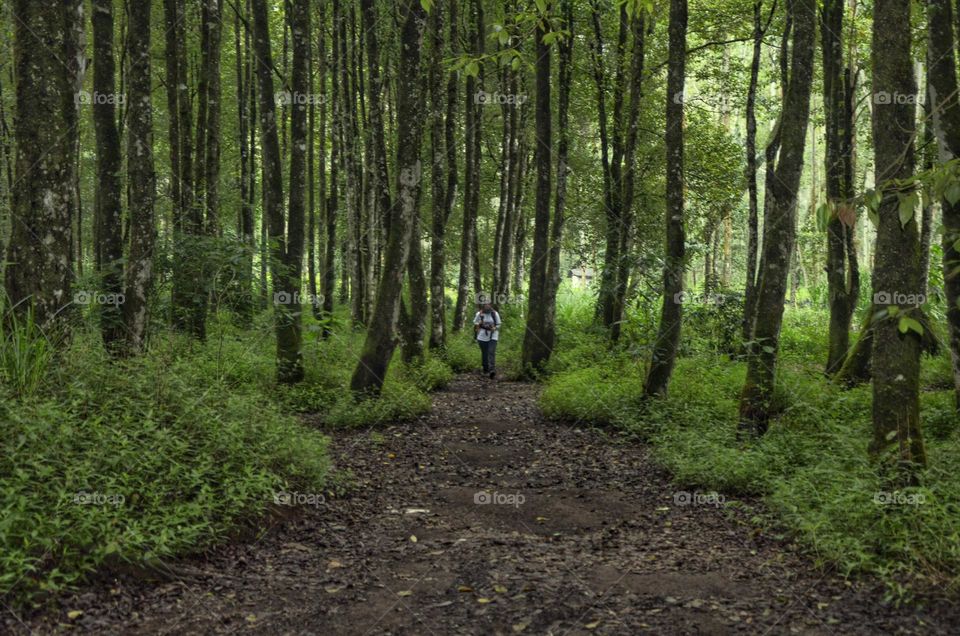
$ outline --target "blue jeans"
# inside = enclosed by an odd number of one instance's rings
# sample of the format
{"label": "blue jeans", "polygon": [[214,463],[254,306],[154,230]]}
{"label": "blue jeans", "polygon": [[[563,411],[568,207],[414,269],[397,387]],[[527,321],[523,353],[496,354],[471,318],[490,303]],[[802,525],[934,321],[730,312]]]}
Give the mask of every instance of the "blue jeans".
{"label": "blue jeans", "polygon": [[481,350],[482,366],[485,373],[495,372],[495,357],[497,344],[496,340],[483,341],[477,340]]}

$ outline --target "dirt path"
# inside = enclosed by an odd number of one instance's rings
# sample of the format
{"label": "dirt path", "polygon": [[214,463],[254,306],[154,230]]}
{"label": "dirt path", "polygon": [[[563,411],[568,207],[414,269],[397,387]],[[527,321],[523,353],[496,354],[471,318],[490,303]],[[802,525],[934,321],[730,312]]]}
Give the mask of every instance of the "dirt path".
{"label": "dirt path", "polygon": [[[461,375],[447,390],[434,394],[434,412],[414,422],[336,434],[332,450],[338,467],[352,471],[356,482],[348,498],[305,507],[302,514],[267,531],[255,541],[230,545],[181,566],[174,581],[159,584],[124,578],[110,579],[63,601],[60,615],[39,617],[26,624],[5,619],[7,627],[22,633],[60,631],[129,634],[583,634],[799,633],[806,634],[948,633],[960,613],[946,604],[923,610],[884,607],[880,589],[843,581],[815,570],[789,546],[755,531],[743,518],[703,500],[687,503],[641,447],[622,443],[599,432],[543,420],[536,407],[536,386]],[[66,611],[81,609],[83,615],[69,620]]]}

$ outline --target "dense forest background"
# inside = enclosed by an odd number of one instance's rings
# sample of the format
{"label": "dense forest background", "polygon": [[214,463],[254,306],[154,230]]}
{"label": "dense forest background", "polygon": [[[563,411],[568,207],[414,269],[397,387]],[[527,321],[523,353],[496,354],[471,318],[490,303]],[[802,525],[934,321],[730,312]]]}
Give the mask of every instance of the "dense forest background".
{"label": "dense forest background", "polygon": [[[478,365],[471,322],[479,304],[489,300],[503,316],[500,374],[547,384],[540,402],[547,415],[626,430],[645,437],[680,482],[766,497],[779,518],[827,563],[879,573],[903,595],[913,582],[952,585],[958,573],[957,477],[960,458],[960,120],[955,7],[945,0],[566,0],[131,0],[4,0],[0,7],[0,240],[4,286],[0,332],[3,435],[0,589],[23,596],[60,589],[114,558],[148,561],[221,539],[280,485],[337,489],[323,427],[375,425],[428,411],[428,393]],[[78,491],[128,494],[122,506],[74,506]]]}

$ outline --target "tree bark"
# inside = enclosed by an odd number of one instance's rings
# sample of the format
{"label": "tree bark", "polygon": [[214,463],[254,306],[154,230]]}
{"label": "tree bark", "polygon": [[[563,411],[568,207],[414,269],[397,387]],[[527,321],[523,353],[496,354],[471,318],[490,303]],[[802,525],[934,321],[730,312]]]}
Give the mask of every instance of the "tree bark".
{"label": "tree bark", "polygon": [[128,94],[129,98],[127,150],[128,172],[128,207],[130,219],[130,232],[125,291],[124,314],[129,352],[136,353],[143,350],[147,334],[149,302],[152,290],[154,249],[156,235],[154,209],[156,194],[153,152],[153,131],[150,45],[151,37],[151,3],[131,3],[129,10],[128,58]]}
{"label": "tree bark", "polygon": [[556,323],[555,319],[557,295],[561,280],[560,262],[567,195],[568,160],[570,139],[569,126],[569,108],[572,83],[573,61],[573,46],[576,35],[574,29],[573,4],[572,0],[560,0],[560,12],[566,32],[558,42],[558,94],[557,117],[558,138],[557,143],[557,175],[554,205],[554,215],[550,231],[550,242],[544,296],[544,313],[542,329],[545,342],[549,344],[551,350],[556,340]]}
{"label": "tree bark", "polygon": [[[479,185],[480,155],[482,136],[481,104],[478,96],[483,90],[482,75],[475,77],[468,74],[465,85],[465,166],[463,216],[458,283],[458,291],[452,324],[453,332],[459,332],[465,322],[467,307],[471,302],[471,277],[478,257],[474,249],[477,242],[477,217],[479,206]],[[473,0],[473,17],[469,39],[473,54],[478,60],[482,57],[484,49],[484,37],[482,0]],[[474,294],[482,291],[474,279]]]}
{"label": "tree bark", "polygon": [[[763,245],[759,283],[756,292],[756,314],[746,380],[740,402],[740,429],[762,435],[767,429],[771,411],[776,375],[777,354],[791,254],[795,251],[796,218],[796,202],[803,163],[813,70],[813,56],[816,8],[811,0],[793,0],[788,6],[788,19],[792,26],[792,47],[788,80],[784,86],[783,106],[774,139],[768,149]],[[777,157],[771,155],[772,146],[779,152]],[[782,76],[786,77],[786,67],[782,67]]]}
{"label": "tree bark", "polygon": [[824,107],[826,124],[825,177],[826,195],[830,213],[827,229],[827,274],[830,314],[827,362],[825,368],[827,374],[832,375],[840,369],[848,352],[850,327],[859,295],[859,274],[855,250],[848,252],[847,247],[855,231],[855,212],[851,155],[851,143],[853,128],[850,88],[843,74],[843,47],[842,38],[844,6],[846,0],[826,0],[821,15],[821,35],[824,83]]}
{"label": "tree bark", "polygon": [[[948,0],[929,0],[928,8],[929,50],[928,88],[933,125],[942,164],[960,157],[960,102],[956,77],[956,50],[951,27],[953,23],[952,8]],[[960,201],[952,203],[944,197],[942,202],[943,232],[942,238],[944,287],[946,295],[950,350],[954,380],[956,409],[960,414],[960,248]]]}
{"label": "tree bark", "polygon": [[18,0],[13,4],[14,26],[14,59],[16,79],[16,114],[15,122],[16,156],[11,235],[6,257],[5,284],[9,304],[24,314],[30,309],[40,326],[66,326],[64,309],[71,303],[71,209],[73,198],[72,162],[74,157],[67,109],[75,107],[72,81],[67,68],[61,62],[71,36],[67,31],[66,6],[62,3],[39,3],[32,0]]}
{"label": "tree bark", "polygon": [[680,341],[682,321],[682,297],[685,260],[685,238],[684,217],[685,213],[684,140],[683,124],[684,116],[684,92],[686,57],[687,0],[672,0],[670,8],[665,142],[666,146],[666,255],[663,273],[663,300],[658,334],[644,388],[645,396],[666,396]]}
{"label": "tree bark", "polygon": [[[91,17],[93,36],[94,95],[108,97],[93,101],[93,118],[97,147],[96,224],[100,230],[95,238],[100,256],[98,270],[101,277],[103,294],[119,299],[123,291],[122,186],[121,176],[122,164],[120,138],[116,123],[115,94],[114,25],[112,0],[93,0]],[[100,326],[102,338],[108,350],[116,351],[125,339],[121,303],[109,303],[100,307]]]}
{"label": "tree bark", "polygon": [[[552,352],[553,342],[546,339],[551,336],[546,330],[548,315],[546,307],[552,171],[551,73],[551,45],[543,41],[547,34],[547,15],[540,15],[535,37],[535,79],[536,83],[535,114],[536,140],[535,159],[537,174],[534,228],[534,238],[529,281],[528,316],[521,354],[523,374],[530,375],[542,370]],[[548,12],[551,5],[549,1],[544,3]]]}
{"label": "tree bark", "polygon": [[421,53],[426,14],[420,0],[405,0],[402,9],[403,23],[400,41],[400,57],[397,80],[397,120],[406,124],[399,129],[397,152],[397,206],[390,206],[391,214],[384,262],[376,296],[376,304],[367,330],[363,352],[351,379],[350,387],[356,396],[378,394],[382,388],[388,366],[395,346],[404,274],[407,270],[410,243],[413,238],[414,216],[417,212],[422,170],[419,155],[425,109],[425,101],[421,85]]}
{"label": "tree bark", "polygon": [[[434,23],[433,52],[431,63],[431,112],[432,176],[432,207],[430,273],[430,333],[429,346],[431,350],[443,350],[446,345],[445,277],[446,254],[445,249],[446,225],[452,211],[457,185],[456,139],[457,73],[451,70],[447,77],[445,97],[440,93],[443,52],[442,20],[438,6]],[[448,1],[449,39],[448,54],[454,57],[457,53],[457,2]]]}
{"label": "tree bark", "polygon": [[[875,150],[875,180],[882,198],[879,208],[873,287],[879,313],[874,325],[872,358],[874,438],[870,446],[871,455],[880,459],[891,446],[895,446],[898,463],[905,468],[925,463],[925,453],[919,426],[919,379],[921,340],[912,330],[902,335],[897,327],[904,317],[917,316],[918,310],[901,302],[898,295],[919,293],[919,256],[918,227],[914,214],[904,223],[899,213],[901,195],[910,195],[911,185],[901,190],[892,180],[910,179],[914,171],[915,106],[892,98],[890,103],[875,103],[873,110],[873,134]],[[917,93],[911,59],[909,30],[886,26],[893,24],[905,24],[910,17],[910,3],[905,0],[879,0],[875,3],[872,48],[872,78],[874,95],[911,96]]]}

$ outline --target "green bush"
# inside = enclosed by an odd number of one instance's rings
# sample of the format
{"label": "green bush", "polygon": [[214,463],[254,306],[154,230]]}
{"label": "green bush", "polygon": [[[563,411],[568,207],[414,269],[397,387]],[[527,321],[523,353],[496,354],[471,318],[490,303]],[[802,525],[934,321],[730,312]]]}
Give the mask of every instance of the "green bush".
{"label": "green bush", "polygon": [[327,439],[283,412],[254,379],[266,369],[256,356],[243,355],[240,343],[195,345],[174,337],[156,337],[150,353],[135,359],[111,362],[105,357],[96,332],[80,332],[62,355],[49,394],[0,403],[0,414],[7,428],[0,444],[0,592],[24,600],[38,593],[60,590],[101,565],[114,561],[144,562],[192,551],[225,537],[237,524],[262,514],[277,490],[320,490],[328,480]]}
{"label": "green bush", "polygon": [[[641,401],[644,366],[625,354],[633,344],[617,348],[596,346],[580,355],[561,354],[540,400],[548,416],[608,425],[647,438],[654,456],[685,487],[717,490],[733,496],[762,496],[772,514],[766,522],[788,530],[821,562],[835,565],[845,572],[871,572],[885,579],[893,596],[909,595],[915,584],[955,586],[960,580],[960,446],[952,390],[927,391],[921,395],[921,416],[926,436],[930,468],[922,475],[920,487],[897,489],[882,469],[870,462],[866,448],[871,438],[871,386],[842,391],[824,378],[826,313],[808,308],[790,308],[785,317],[775,402],[779,415],[763,438],[747,441],[737,439],[738,402],[746,364],[703,352],[678,360],[666,399]],[[941,357],[922,361],[925,384],[936,387],[949,371]],[[704,341],[701,327],[683,332],[690,352]]]}

